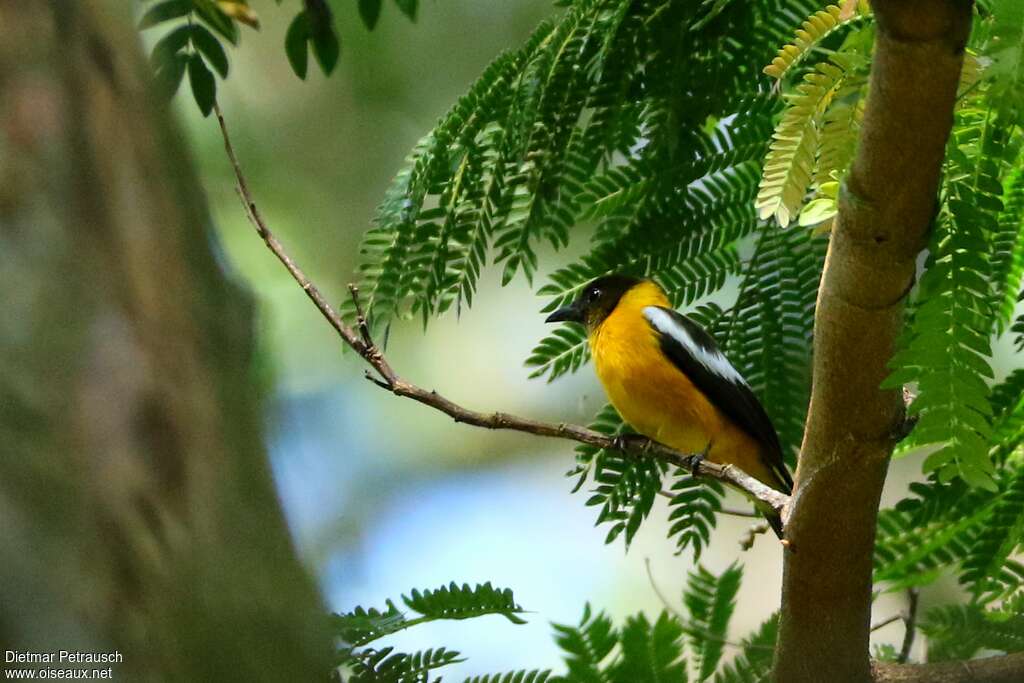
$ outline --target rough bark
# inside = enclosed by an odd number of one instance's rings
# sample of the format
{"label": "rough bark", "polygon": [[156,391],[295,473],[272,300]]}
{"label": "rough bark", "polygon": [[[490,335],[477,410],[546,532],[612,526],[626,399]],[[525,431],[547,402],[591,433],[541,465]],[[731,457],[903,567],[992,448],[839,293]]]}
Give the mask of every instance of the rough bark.
{"label": "rough bark", "polygon": [[271,481],[261,440],[259,407],[251,371],[252,309],[248,296],[226,278],[216,261],[202,192],[166,109],[146,90],[147,72],[125,4],[117,1],[2,0],[0,6],[0,282],[5,305],[0,327],[0,558],[0,643],[18,651],[121,651],[126,661],[113,665],[115,680],[325,680],[331,668],[331,646],[314,583],[297,561]]}
{"label": "rough bark", "polygon": [[870,681],[869,649],[872,558],[878,504],[893,440],[904,411],[899,393],[878,389],[903,321],[903,301],[914,280],[916,258],[925,245],[935,208],[941,162],[949,132],[964,47],[970,26],[972,3],[968,0],[873,0],[878,30],[869,96],[856,158],[843,192],[818,297],[814,337],[814,385],[786,534],[797,550],[785,555],[781,619],[774,674],[779,683]]}
{"label": "rough bark", "polygon": [[1020,683],[1024,678],[1024,652],[1009,655],[959,662],[947,662],[923,665],[902,665],[877,663],[874,667],[874,678],[877,683]]}

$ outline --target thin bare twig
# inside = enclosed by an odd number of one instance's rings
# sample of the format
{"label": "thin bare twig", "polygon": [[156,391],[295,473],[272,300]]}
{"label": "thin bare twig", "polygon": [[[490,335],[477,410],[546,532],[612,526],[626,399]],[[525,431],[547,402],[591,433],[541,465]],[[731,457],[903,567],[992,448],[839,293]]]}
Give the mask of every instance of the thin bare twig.
{"label": "thin bare twig", "polygon": [[742,510],[731,508],[722,508],[719,512],[727,515],[745,518],[761,518],[760,514],[754,511]]}
{"label": "thin bare twig", "polygon": [[903,614],[896,614],[885,619],[872,625],[870,629],[872,633],[873,632],[881,629],[904,618]]}
{"label": "thin bare twig", "polygon": [[215,102],[214,109],[246,214],[258,234],[270,250],[281,262],[344,342],[364,359],[379,374],[380,380],[367,372],[368,380],[398,396],[406,397],[444,413],[457,422],[485,428],[517,431],[542,436],[571,440],[604,449],[619,450],[629,457],[644,459],[651,457],[701,476],[719,480],[738,488],[786,517],[790,496],[775,490],[732,465],[713,463],[694,454],[683,453],[644,437],[621,439],[574,424],[545,422],[498,412],[485,413],[468,409],[433,391],[424,389],[403,379],[391,368],[379,346],[373,342],[358,300],[358,290],[351,286],[350,291],[357,306],[359,332],[346,323],[302,270],[288,254],[281,243],[269,228],[259,211],[237,158],[221,109]]}
{"label": "thin bare twig", "polygon": [[907,590],[908,600],[908,606],[906,614],[903,618],[905,625],[905,631],[904,638],[897,662],[902,664],[908,661],[914,642],[916,630],[916,621],[918,609],[919,595],[919,590],[916,588],[911,588]]}

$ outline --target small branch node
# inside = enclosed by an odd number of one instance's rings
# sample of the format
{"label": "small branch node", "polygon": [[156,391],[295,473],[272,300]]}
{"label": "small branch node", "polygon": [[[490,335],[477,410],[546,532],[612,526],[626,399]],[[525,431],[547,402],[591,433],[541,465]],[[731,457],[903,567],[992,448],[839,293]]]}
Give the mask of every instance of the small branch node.
{"label": "small branch node", "polygon": [[393,387],[386,382],[376,377],[367,369],[364,373],[364,377],[379,387],[390,391],[394,391]]}
{"label": "small branch node", "polygon": [[[359,290],[357,285],[353,283],[349,283],[348,287],[357,317],[357,324],[360,334],[362,340],[367,349],[376,349],[375,345],[372,338],[366,316],[362,307],[359,295]],[[379,352],[376,353],[379,357]]]}

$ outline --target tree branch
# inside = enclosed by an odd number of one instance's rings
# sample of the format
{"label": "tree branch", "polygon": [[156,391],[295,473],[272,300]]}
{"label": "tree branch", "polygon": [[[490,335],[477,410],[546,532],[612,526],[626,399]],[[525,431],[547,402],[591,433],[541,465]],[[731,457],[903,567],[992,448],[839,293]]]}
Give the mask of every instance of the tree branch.
{"label": "tree branch", "polygon": [[870,680],[869,639],[873,549],[879,501],[893,443],[907,431],[900,392],[879,390],[903,323],[903,301],[913,285],[917,255],[924,249],[935,210],[941,165],[951,125],[964,48],[971,27],[971,0],[872,0],[877,32],[867,103],[854,162],[840,194],[839,212],[831,238],[818,296],[814,327],[813,388],[786,535],[801,551],[785,555],[783,598],[774,677],[784,683],[817,683],[827,671],[829,680],[857,683]]}
{"label": "tree branch", "polygon": [[900,614],[896,614],[889,617],[881,621],[871,625],[870,630],[872,632],[879,630],[891,624],[904,619],[904,616]]}
{"label": "tree branch", "polygon": [[905,626],[905,631],[904,638],[897,661],[902,664],[908,661],[914,642],[916,631],[916,623],[919,599],[919,589],[915,588],[911,588],[907,590],[908,598],[908,606],[907,611],[903,619]]}
{"label": "tree branch", "polygon": [[873,683],[1018,683],[1024,679],[1024,653],[1012,654],[964,661],[909,665],[874,662],[872,666]]}
{"label": "tree branch", "polygon": [[408,398],[446,414],[457,422],[485,428],[517,431],[541,436],[565,439],[605,449],[617,450],[634,459],[654,458],[671,465],[691,471],[695,476],[712,478],[732,485],[785,516],[790,497],[769,487],[733,465],[723,465],[705,460],[698,454],[686,454],[644,437],[632,434],[628,438],[614,437],[574,424],[544,422],[500,412],[485,413],[465,408],[435,391],[422,388],[400,377],[391,367],[380,348],[373,341],[360,304],[358,288],[350,284],[350,294],[355,302],[358,331],[347,324],[290,256],[265,222],[253,198],[233,146],[220,105],[214,107],[228,157],[233,169],[239,194],[248,218],[269,249],[280,261],[345,343],[365,360],[380,377],[367,373],[368,379],[397,396]]}

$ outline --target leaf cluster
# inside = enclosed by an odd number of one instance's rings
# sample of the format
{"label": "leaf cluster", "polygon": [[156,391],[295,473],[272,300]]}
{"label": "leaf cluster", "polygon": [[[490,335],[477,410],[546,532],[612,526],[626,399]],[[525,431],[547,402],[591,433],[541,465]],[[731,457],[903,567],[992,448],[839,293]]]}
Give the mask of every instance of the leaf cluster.
{"label": "leaf cluster", "polygon": [[[554,624],[555,640],[564,655],[566,673],[554,676],[550,671],[524,670],[466,678],[467,683],[637,683],[693,680],[737,683],[763,680],[769,669],[777,619],[775,615],[739,645],[739,656],[722,666],[729,627],[742,579],[742,568],[735,563],[717,575],[700,565],[690,574],[682,598],[685,614],[666,609],[654,621],[641,613],[628,618],[619,628],[603,613],[593,611],[586,605],[581,621],[575,625]],[[460,619],[500,613],[514,623],[524,623],[517,615],[523,613],[508,590],[495,589],[489,584],[471,587],[452,585],[435,590],[413,591],[401,600],[420,617],[408,619],[390,599],[383,610],[359,607],[346,614],[334,615],[334,628],[342,644],[338,661],[343,680],[355,683],[406,683],[428,681],[432,671],[463,660],[459,652],[442,647],[409,654],[395,651],[393,647],[371,648],[365,645],[412,626],[437,619]]]}
{"label": "leaf cluster", "polygon": [[[151,52],[151,62],[158,91],[169,99],[176,93],[186,73],[195,102],[203,116],[209,115],[216,100],[217,78],[226,79],[230,70],[226,45],[237,47],[241,36],[240,26],[245,25],[257,31],[260,27],[259,18],[247,0],[139,0],[144,7],[139,23],[139,30],[158,29],[163,33]],[[302,9],[292,18],[286,33],[284,48],[287,59],[295,74],[303,80],[307,77],[310,51],[325,75],[330,76],[339,62],[341,45],[333,11],[327,0],[301,0]],[[368,30],[374,30],[381,13],[383,0],[358,0],[358,15]],[[414,22],[418,9],[418,0],[394,0],[400,12]],[[284,0],[275,0],[280,6]]]}
{"label": "leaf cluster", "polygon": [[[515,601],[511,590],[495,588],[489,582],[472,587],[467,584],[460,585],[453,583],[436,589],[414,590],[401,598],[404,606],[419,616],[409,618],[389,599],[384,609],[357,607],[351,612],[332,615],[332,625],[340,643],[338,665],[350,675],[346,680],[356,683],[407,683],[427,681],[431,671],[463,660],[459,652],[441,647],[413,653],[396,652],[393,647],[369,648],[367,644],[411,627],[437,620],[459,620],[499,614],[514,624],[526,623],[520,616],[524,611]],[[510,674],[505,678],[475,679],[483,683],[545,683],[546,673]]]}
{"label": "leaf cluster", "polygon": [[667,608],[653,620],[641,614],[629,618],[618,629],[604,613],[595,613],[587,606],[579,625],[554,625],[556,642],[563,652],[567,670],[566,676],[553,679],[567,683],[652,683],[665,681],[712,680],[716,683],[747,683],[766,680],[770,669],[777,619],[774,615],[749,637],[738,644],[738,655],[723,667],[722,661],[735,600],[742,578],[742,568],[734,564],[718,576],[700,566],[690,573],[683,597],[684,614]]}
{"label": "leaf cluster", "polygon": [[921,624],[921,630],[928,638],[927,657],[929,661],[942,661],[970,659],[981,651],[1019,652],[1024,650],[1024,603],[1019,597],[996,609],[984,609],[977,605],[951,605],[930,610]]}

